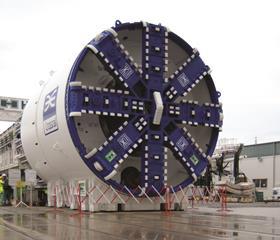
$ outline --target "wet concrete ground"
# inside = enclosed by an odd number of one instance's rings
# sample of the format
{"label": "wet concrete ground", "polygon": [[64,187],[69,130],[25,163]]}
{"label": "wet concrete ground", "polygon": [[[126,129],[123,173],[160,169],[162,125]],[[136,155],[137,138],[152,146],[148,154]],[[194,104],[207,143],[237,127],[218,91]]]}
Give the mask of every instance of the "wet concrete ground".
{"label": "wet concrete ground", "polygon": [[[255,239],[259,240],[274,239],[280,239],[280,217],[271,217],[246,215],[246,208],[241,216],[234,208],[232,212],[225,213],[217,212],[216,209],[189,209],[184,212],[171,212],[171,216],[161,212],[92,213],[82,216],[70,216],[75,212],[64,208],[63,212],[57,212],[51,211],[47,208],[34,208],[30,209],[22,208],[18,209],[11,207],[7,208],[0,208],[0,239],[15,240],[39,239],[46,240],[54,239],[59,240],[106,239],[104,240],[119,239],[163,240],[200,239]],[[251,213],[260,211],[260,215],[264,211],[257,208],[251,208]],[[274,213],[280,210],[280,208],[269,208]]]}

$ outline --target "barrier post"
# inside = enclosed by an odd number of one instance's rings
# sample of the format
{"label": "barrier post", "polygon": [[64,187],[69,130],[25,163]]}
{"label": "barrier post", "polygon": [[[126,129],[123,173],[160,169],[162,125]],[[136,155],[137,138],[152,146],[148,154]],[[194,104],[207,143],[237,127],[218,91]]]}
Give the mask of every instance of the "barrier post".
{"label": "barrier post", "polygon": [[196,198],[195,193],[196,195],[196,190],[194,189],[196,189],[193,185],[191,188],[192,197],[191,198],[191,209],[199,209],[193,205],[195,205]]}
{"label": "barrier post", "polygon": [[185,200],[187,205],[186,208],[189,204],[189,200],[187,195],[186,197],[186,195],[181,186],[181,184],[179,187],[182,195],[184,196],[181,198],[180,203],[182,206],[183,200]]}
{"label": "barrier post", "polygon": [[46,211],[47,212],[55,212],[53,213],[60,212],[65,212],[61,209],[58,209],[57,206],[57,186],[55,186],[54,191],[53,198],[54,204],[54,208],[50,210]]}
{"label": "barrier post", "polygon": [[82,203],[88,198],[89,194],[90,193],[95,189],[95,185],[91,190],[92,191],[86,192],[86,197],[85,195],[82,199],[81,196],[81,191],[80,184],[78,184],[77,193],[78,193],[77,197],[78,207],[78,212],[70,215],[70,217],[78,216],[81,217],[84,215],[90,215],[90,213],[88,212],[83,211],[82,208]]}
{"label": "barrier post", "polygon": [[226,190],[226,186],[223,186],[219,188],[220,196],[220,198],[221,208],[216,211],[220,211],[223,212],[227,212],[232,211],[228,209],[227,206],[227,199]]}
{"label": "barrier post", "polygon": [[23,192],[22,191],[24,184],[22,181],[20,181],[16,184],[18,184],[20,191],[20,199],[19,203],[15,206],[16,208],[22,206],[28,207],[28,205],[27,204],[23,202]]}
{"label": "barrier post", "polygon": [[177,202],[179,205],[180,201],[181,200],[179,200],[177,195],[176,192],[175,192],[173,187],[171,185],[170,188],[172,191],[173,196],[171,200],[171,204],[174,203],[175,198]]}
{"label": "barrier post", "polygon": [[165,195],[165,207],[164,211],[165,209],[164,213],[166,216],[170,216],[171,214],[171,207],[170,190],[169,186],[166,186]]}
{"label": "barrier post", "polygon": [[81,204],[81,199],[80,190],[80,186],[78,183],[77,193],[78,193],[77,197],[78,207],[78,212],[70,215],[70,217],[79,216],[81,217],[83,214]]}

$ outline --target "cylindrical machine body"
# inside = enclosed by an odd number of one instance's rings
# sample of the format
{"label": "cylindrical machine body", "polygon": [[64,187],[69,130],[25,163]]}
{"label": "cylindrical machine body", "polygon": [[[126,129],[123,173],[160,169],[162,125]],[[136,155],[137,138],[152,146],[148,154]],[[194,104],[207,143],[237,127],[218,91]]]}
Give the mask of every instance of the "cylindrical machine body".
{"label": "cylindrical machine body", "polygon": [[[74,145],[69,132],[66,120],[65,99],[66,86],[69,73],[71,69],[71,64],[62,71],[56,72],[52,77],[42,88],[41,92],[35,97],[29,100],[22,117],[21,131],[21,135],[24,151],[28,161],[32,167],[36,170],[39,176],[46,181],[58,179],[70,179],[74,177],[78,178],[84,176],[92,175],[91,171],[88,169],[86,165],[80,162],[80,157]],[[55,104],[55,109],[49,121],[45,116],[47,122],[44,123],[44,109],[47,95]],[[48,133],[46,124],[53,121],[56,124],[55,131]],[[56,89],[55,95],[51,93]]]}
{"label": "cylindrical machine body", "polygon": [[122,24],[118,22],[116,26],[101,33],[84,48],[74,63],[55,73],[50,81],[43,86],[41,92],[28,102],[23,114],[21,133],[24,151],[29,162],[42,178],[47,181],[58,179],[68,180],[84,177],[97,177],[106,183],[123,192],[137,188],[142,189],[133,193],[140,196],[144,190],[148,195],[152,195],[168,186],[173,186],[175,191],[195,181],[206,167],[215,147],[219,130],[222,124],[222,110],[217,98],[221,95],[216,90],[207,67],[199,57],[199,53],[176,35],[160,25],[155,25],[144,23]]}

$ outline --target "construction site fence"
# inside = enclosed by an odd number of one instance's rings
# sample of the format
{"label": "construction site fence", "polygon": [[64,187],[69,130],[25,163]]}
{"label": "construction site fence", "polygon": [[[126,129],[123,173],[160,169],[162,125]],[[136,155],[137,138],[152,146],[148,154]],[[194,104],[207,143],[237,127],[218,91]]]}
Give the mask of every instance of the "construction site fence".
{"label": "construction site fence", "polygon": [[82,206],[86,201],[88,205],[95,205],[100,203],[113,205],[114,204],[129,204],[133,203],[141,205],[145,203],[158,204],[165,204],[165,208],[170,209],[175,204],[183,205],[185,207],[193,208],[197,206],[206,206],[210,204],[219,202],[224,205],[225,197],[225,191],[224,187],[214,188],[210,188],[206,186],[188,186],[184,188],[179,187],[179,191],[175,192],[172,186],[167,186],[160,192],[153,186],[151,186],[152,190],[157,194],[151,198],[146,191],[139,186],[135,190],[141,191],[141,197],[135,195],[133,190],[131,190],[126,186],[123,188],[127,191],[127,195],[118,191],[109,185],[95,185],[89,188],[87,191],[81,190],[79,186],[69,186],[69,185],[63,188],[54,187],[51,198],[51,206],[60,207],[66,206],[72,208],[82,208]]}

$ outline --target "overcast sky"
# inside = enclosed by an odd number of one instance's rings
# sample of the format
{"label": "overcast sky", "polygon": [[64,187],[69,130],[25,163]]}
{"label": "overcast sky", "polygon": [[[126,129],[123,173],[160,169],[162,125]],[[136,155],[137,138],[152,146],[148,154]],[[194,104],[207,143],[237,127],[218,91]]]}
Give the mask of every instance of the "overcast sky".
{"label": "overcast sky", "polygon": [[[225,118],[221,137],[234,138],[247,144],[254,143],[256,135],[259,142],[280,140],[280,99],[279,95],[280,87],[280,1],[261,1],[228,1],[224,0],[216,1],[211,0],[199,1],[148,1],[144,0],[136,1],[107,1],[80,1],[0,0],[0,96],[9,96],[30,98],[39,90],[39,81],[48,79],[49,72],[62,67],[64,62],[73,59],[86,43],[103,30],[114,25],[115,20],[119,19],[123,22],[132,22],[142,20],[153,23],[161,23],[166,26],[186,40],[192,46],[198,49],[203,59],[213,69],[212,76],[217,88],[221,92]],[[5,130],[10,123],[0,123],[0,131]]]}

